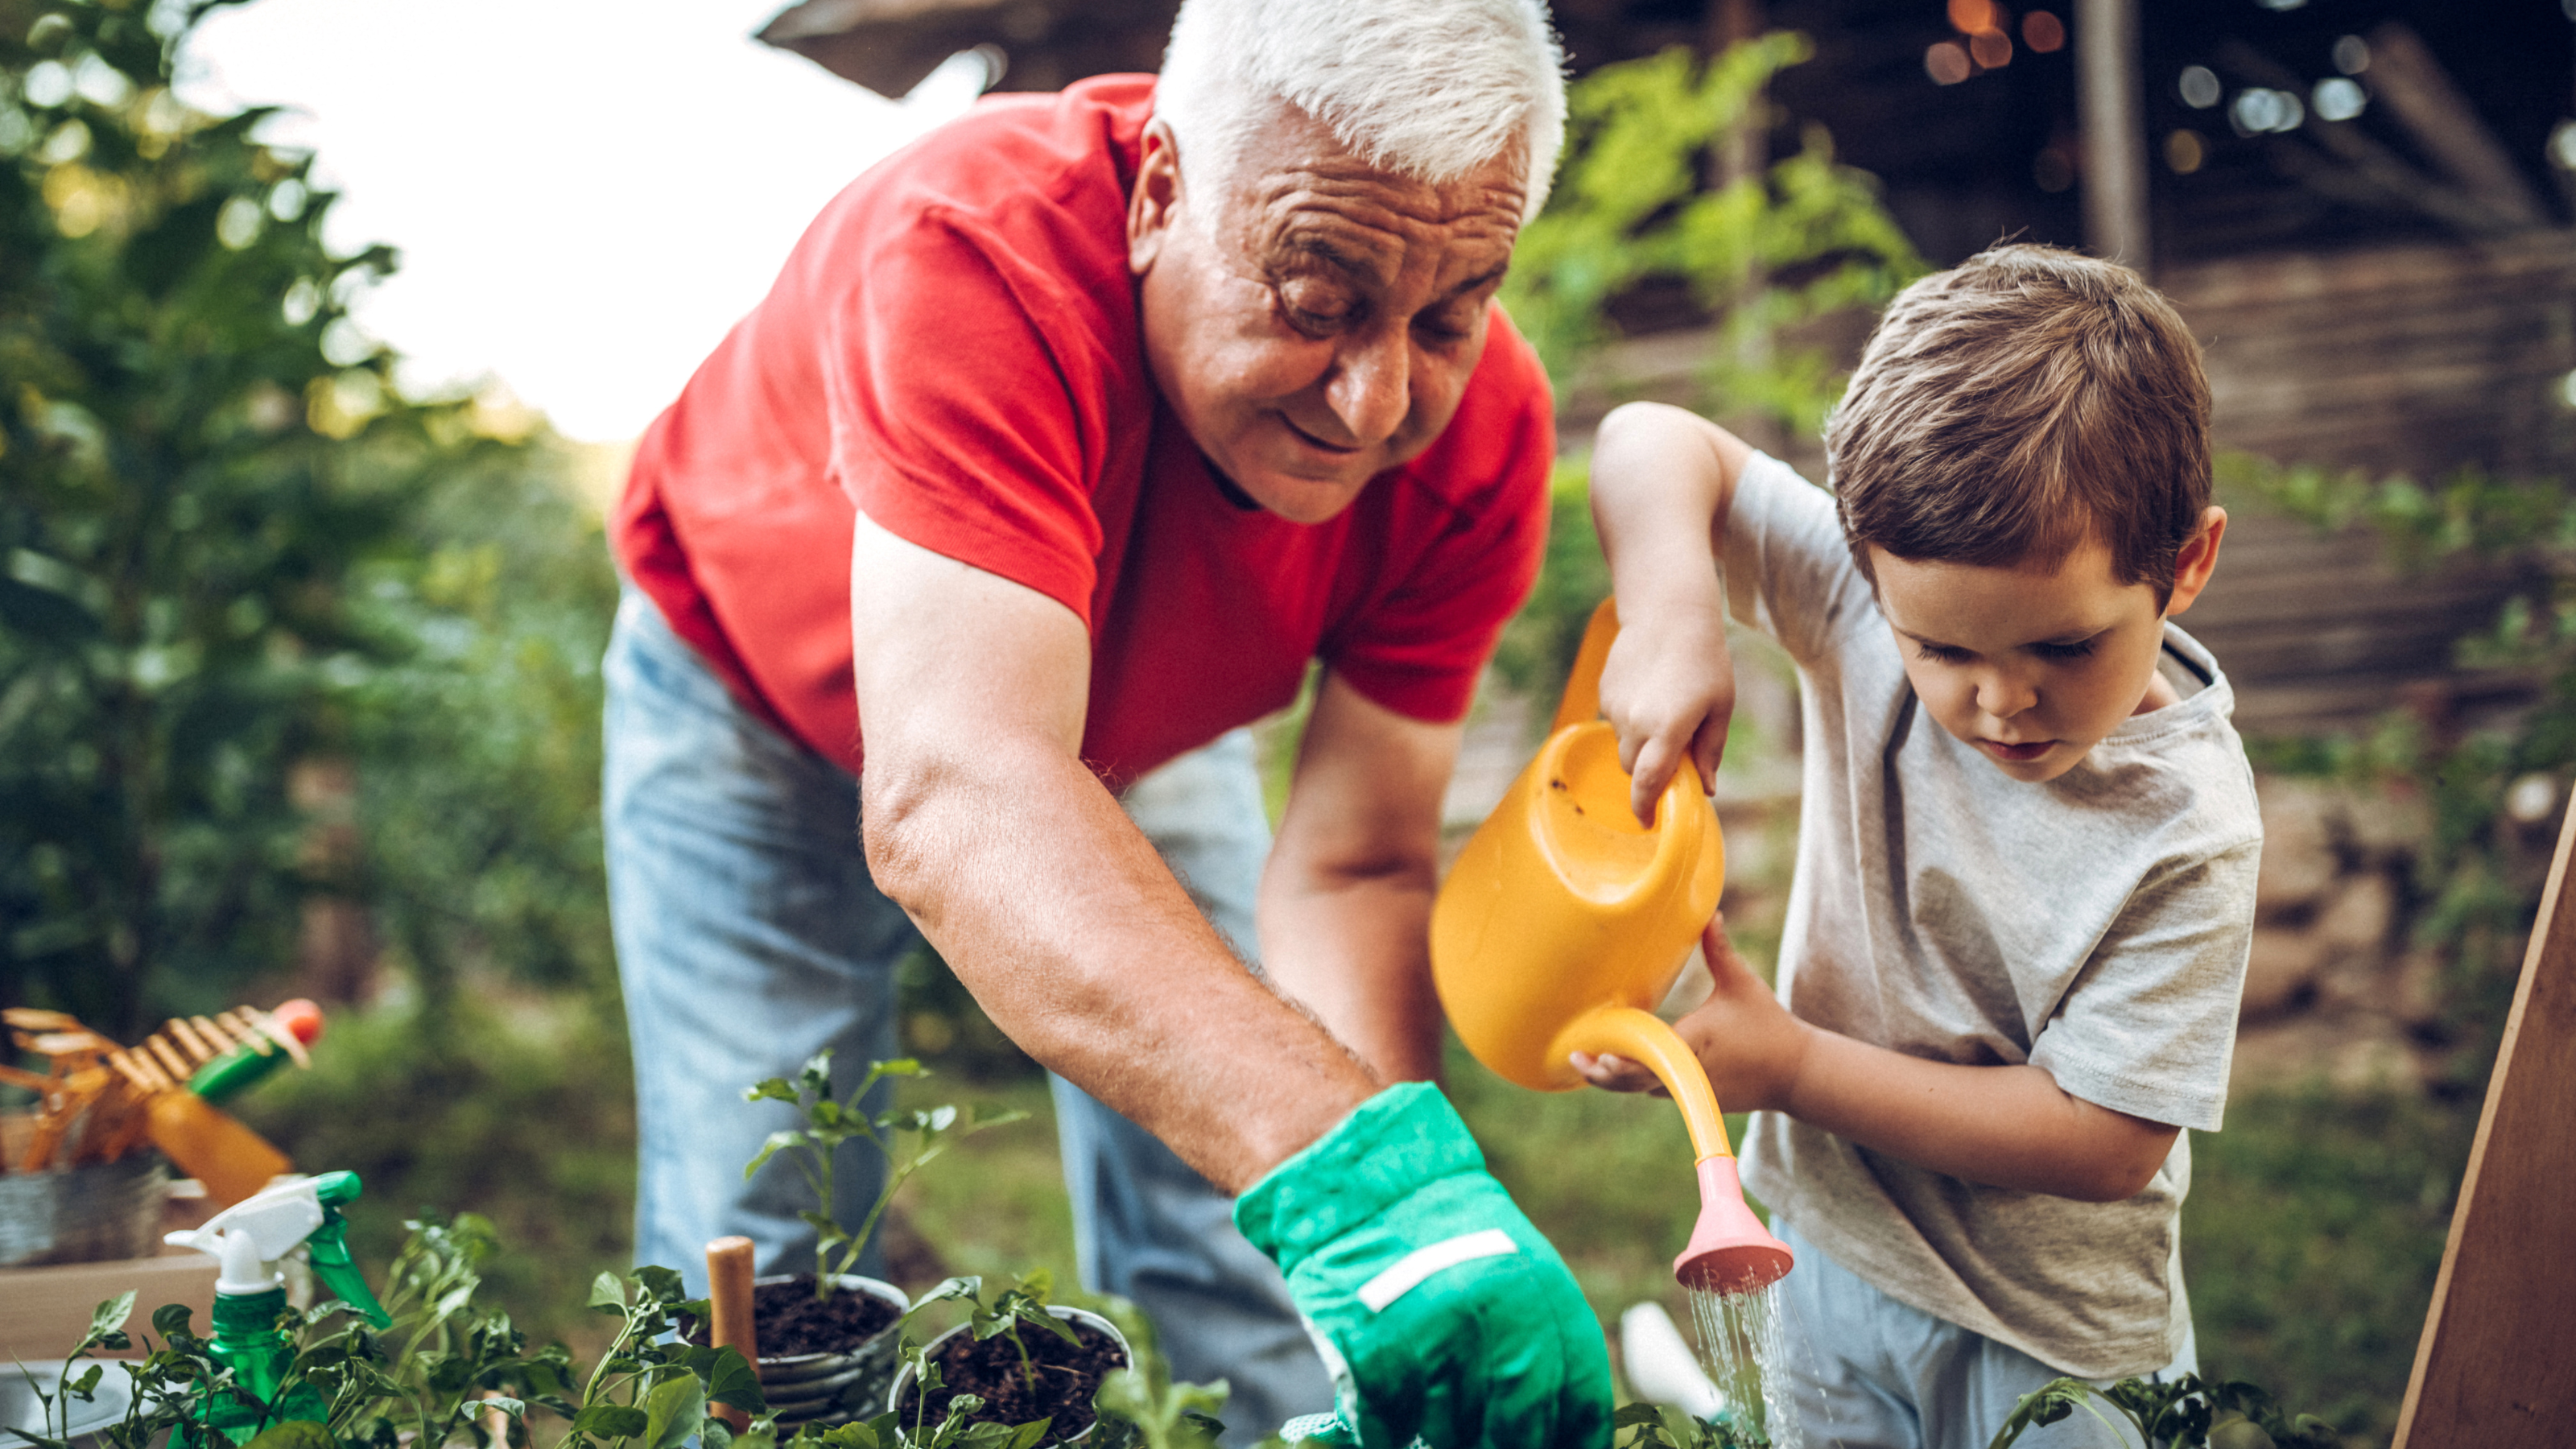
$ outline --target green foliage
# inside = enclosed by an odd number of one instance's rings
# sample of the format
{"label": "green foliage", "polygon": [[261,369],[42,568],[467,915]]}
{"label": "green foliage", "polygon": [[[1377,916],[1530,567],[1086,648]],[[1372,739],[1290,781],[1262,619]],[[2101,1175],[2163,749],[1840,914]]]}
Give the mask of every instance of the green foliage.
{"label": "green foliage", "polygon": [[2009,1449],[2029,1428],[2058,1423],[2080,1409],[2093,1414],[2117,1435],[2121,1426],[2101,1411],[2104,1405],[2121,1415],[2144,1449],[2333,1449],[2341,1441],[2330,1426],[2311,1415],[2285,1415],[2265,1391],[2247,1382],[2209,1382],[2188,1373],[2168,1382],[2128,1379],[2102,1389],[2076,1378],[2060,1378],[2023,1397],[1991,1443],[1990,1449]]}
{"label": "green foliage", "polygon": [[2427,487],[2407,478],[2279,465],[2240,454],[2220,458],[2221,486],[2327,531],[2361,523],[2380,531],[2397,562],[2420,570],[2462,557],[2520,556],[2532,565],[2489,629],[2460,642],[2462,663],[2523,673],[2537,684],[2537,701],[2503,724],[2455,737],[2397,717],[2361,739],[2270,745],[2261,761],[2274,767],[2420,791],[2431,807],[2432,833],[2415,860],[2417,942],[2437,951],[2445,965],[2438,1013],[2455,1041],[2448,1085],[2463,1095],[2483,1091],[2520,971],[2523,944],[2536,919],[2548,858],[2546,841],[2528,839],[2506,819],[2506,794],[2520,779],[2542,775],[2563,791],[2576,770],[2576,490],[2563,480],[2506,480],[2470,467]]}
{"label": "green foliage", "polygon": [[1771,116],[1763,95],[1772,76],[1813,53],[1803,35],[1774,33],[1735,45],[1704,66],[1686,49],[1598,68],[1569,87],[1566,158],[1547,207],[1519,238],[1505,303],[1558,379],[1575,379],[1614,330],[1607,308],[1622,293],[1649,279],[1681,279],[1724,327],[1705,374],[1711,399],[1723,409],[1757,412],[1802,433],[1820,426],[1842,384],[1823,354],[1781,344],[1782,330],[1836,311],[1878,305],[1925,268],[1880,202],[1867,174],[1836,164],[1823,128],[1807,126],[1798,152],[1715,189],[1703,188],[1710,156],[1740,145],[1767,150]]}
{"label": "green foliage", "polygon": [[1675,1407],[1633,1403],[1618,1409],[1613,1418],[1613,1443],[1616,1449],[1770,1449],[1771,1439],[1759,1430],[1741,1427],[1729,1422],[1702,1421]]}
{"label": "green foliage", "polygon": [[461,980],[482,971],[542,986],[576,986],[609,1000],[614,992],[599,811],[601,683],[599,669],[616,603],[617,582],[600,526],[562,482],[572,465],[555,440],[536,435],[518,448],[443,461],[407,502],[397,556],[361,570],[353,609],[381,637],[402,641],[399,652],[363,678],[349,696],[362,842],[347,890],[368,903],[389,947],[438,1014]]}
{"label": "green foliage", "polygon": [[[349,854],[312,850],[313,824],[289,790],[297,765],[472,739],[465,727],[420,713],[437,637],[387,601],[422,571],[421,500],[450,497],[460,476],[525,483],[537,471],[523,422],[463,399],[417,403],[395,388],[391,358],[348,318],[352,297],[395,266],[388,248],[336,257],[321,238],[332,195],[312,184],[312,158],[257,142],[262,111],[221,118],[192,113],[169,90],[174,43],[206,5],[146,5],[129,0],[8,0],[0,5],[0,999],[48,1001],[122,1036],[158,1011],[212,1006],[245,977],[290,961],[302,904],[311,894],[364,895]],[[438,881],[393,873],[406,909],[441,897]],[[464,893],[467,910],[498,926],[523,922]],[[489,782],[510,772],[468,767],[458,780]],[[425,960],[431,931],[401,928]],[[596,595],[608,575],[601,561],[583,584]],[[489,879],[507,891],[509,850]]]}
{"label": "green foliage", "polygon": [[[872,1113],[864,1103],[880,1082],[925,1075],[917,1060],[874,1061],[846,1098],[834,1098],[828,1048],[805,1063],[795,1080],[768,1078],[745,1092],[746,1101],[776,1100],[795,1106],[806,1118],[803,1127],[774,1131],[743,1171],[747,1180],[779,1152],[787,1150],[818,1204],[799,1216],[817,1231],[816,1297],[828,1298],[835,1275],[850,1272],[904,1181],[956,1143],[983,1130],[1022,1118],[1016,1110],[985,1116],[947,1104],[925,1109],[892,1108]],[[853,1139],[862,1139],[880,1151],[887,1165],[883,1186],[857,1229],[844,1228],[835,1214],[834,1156],[840,1145]]]}
{"label": "green foliage", "polygon": [[1550,530],[1542,566],[1530,598],[1505,628],[1492,659],[1495,670],[1516,691],[1552,708],[1570,669],[1592,611],[1610,592],[1610,578],[1588,504],[1588,461],[1573,459],[1559,461],[1550,480]]}
{"label": "green foliage", "polygon": [[1133,1426],[1145,1449],[1215,1449],[1225,1426],[1215,1416],[1226,1404],[1230,1387],[1222,1380],[1214,1384],[1174,1383],[1169,1365],[1158,1350],[1150,1319],[1128,1302],[1112,1299],[1101,1310],[1119,1329],[1130,1345],[1131,1365],[1106,1377],[1094,1401],[1103,1416],[1113,1416]]}

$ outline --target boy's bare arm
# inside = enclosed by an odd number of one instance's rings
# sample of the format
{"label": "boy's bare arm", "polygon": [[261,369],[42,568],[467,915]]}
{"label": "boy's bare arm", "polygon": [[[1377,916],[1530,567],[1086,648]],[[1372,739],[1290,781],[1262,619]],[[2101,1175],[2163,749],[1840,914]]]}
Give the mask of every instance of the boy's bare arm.
{"label": "boy's bare arm", "polygon": [[[2179,1129],[2099,1106],[2066,1093],[2045,1069],[2027,1065],[1970,1066],[1926,1060],[1866,1043],[1797,1020],[1734,953],[1718,921],[1703,938],[1717,988],[1708,1002],[1675,1024],[1677,1031],[1708,1072],[1720,1102],[1729,1111],[1776,1109],[1807,1123],[1921,1167],[1982,1184],[2096,1202],[2120,1201],[2144,1189],[2168,1154]],[[1641,1067],[1612,1058],[1578,1058],[1576,1064],[1595,1085],[1632,1090],[1653,1085]]]}
{"label": "boy's bare arm", "polygon": [[1618,735],[1621,763],[1633,775],[1632,808],[1646,822],[1672,773],[1687,760],[1709,789],[1721,755],[1735,692],[1725,634],[1726,604],[1720,574],[1727,517],[1736,483],[1752,451],[1733,435],[1687,411],[1657,403],[1630,403],[1610,412],[1598,429],[1592,461],[1591,504],[1618,602],[1621,630],[1603,673],[1602,710]]}

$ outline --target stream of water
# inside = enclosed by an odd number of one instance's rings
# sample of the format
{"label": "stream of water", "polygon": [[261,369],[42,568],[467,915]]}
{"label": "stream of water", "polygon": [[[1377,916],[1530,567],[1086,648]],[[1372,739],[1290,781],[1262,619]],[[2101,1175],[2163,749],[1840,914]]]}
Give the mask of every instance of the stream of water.
{"label": "stream of water", "polygon": [[1801,1428],[1786,1398],[1782,1361],[1785,1345],[1777,1283],[1748,1291],[1685,1290],[1702,1366],[1728,1402],[1742,1412],[1759,1404],[1761,1424],[1776,1449],[1805,1449]]}

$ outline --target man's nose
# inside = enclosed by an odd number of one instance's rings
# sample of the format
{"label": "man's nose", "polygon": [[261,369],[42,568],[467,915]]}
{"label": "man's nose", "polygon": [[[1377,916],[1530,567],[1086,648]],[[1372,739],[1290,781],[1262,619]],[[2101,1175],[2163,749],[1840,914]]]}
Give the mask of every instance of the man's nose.
{"label": "man's nose", "polygon": [[1336,358],[1335,375],[1327,382],[1326,397],[1330,407],[1357,445],[1370,446],[1385,441],[1397,430],[1410,408],[1408,344],[1400,329],[1374,328],[1348,339]]}

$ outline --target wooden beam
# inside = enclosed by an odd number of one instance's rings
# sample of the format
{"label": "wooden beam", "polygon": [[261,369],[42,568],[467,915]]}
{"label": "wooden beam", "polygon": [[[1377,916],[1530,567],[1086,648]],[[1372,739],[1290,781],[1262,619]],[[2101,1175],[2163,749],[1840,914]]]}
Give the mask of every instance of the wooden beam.
{"label": "wooden beam", "polygon": [[2576,901],[2569,898],[2570,857],[2576,853],[2576,802],[2570,805],[2503,1037],[2392,1449],[2559,1449],[2570,1441],[2570,1415],[2576,1412]]}
{"label": "wooden beam", "polygon": [[2082,198],[2087,246],[2097,254],[2147,272],[2152,263],[2147,202],[2148,179],[2137,0],[2077,0],[2074,5],[2082,153]]}

